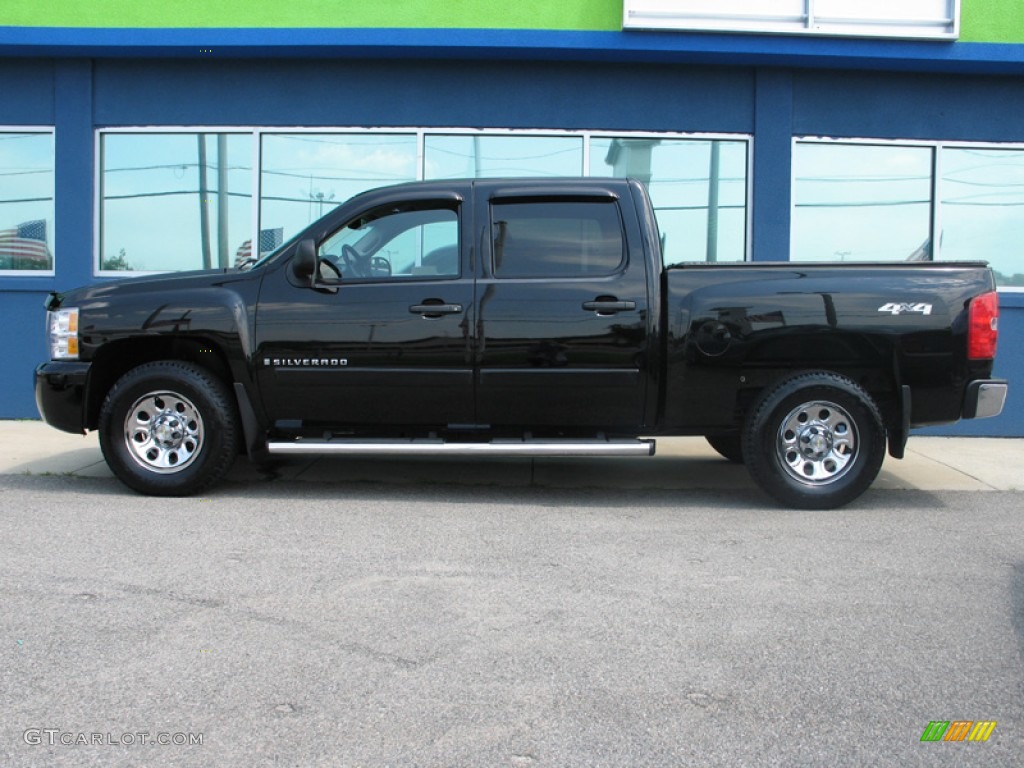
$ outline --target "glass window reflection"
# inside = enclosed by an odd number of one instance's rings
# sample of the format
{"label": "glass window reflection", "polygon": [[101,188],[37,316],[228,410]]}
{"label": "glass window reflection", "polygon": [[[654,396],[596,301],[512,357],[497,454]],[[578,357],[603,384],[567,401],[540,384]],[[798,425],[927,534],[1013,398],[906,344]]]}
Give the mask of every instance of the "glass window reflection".
{"label": "glass window reflection", "polygon": [[932,147],[918,147],[812,143],[796,144],[793,158],[794,174],[791,258],[795,261],[891,261],[926,260],[931,258]]}
{"label": "glass window reflection", "polygon": [[1024,235],[1024,149],[944,148],[941,157],[941,205],[939,219],[941,230],[940,253],[942,259],[989,261],[996,273],[997,283],[1002,286],[1024,287],[1024,268],[1019,251]]}
{"label": "glass window reflection", "polygon": [[429,179],[462,178],[552,176],[581,176],[583,168],[583,137],[456,135],[428,135],[425,139],[424,178]]}
{"label": "glass window reflection", "polygon": [[[100,271],[163,271],[248,265],[276,249],[341,203],[371,188],[420,179],[492,177],[633,176],[648,184],[662,229],[667,262],[743,260],[747,251],[747,141],[577,134],[557,134],[407,131],[394,133],[350,130],[335,133],[231,132],[206,134],[170,131],[140,133],[113,131],[100,133]],[[255,142],[259,141],[259,201],[253,201]],[[42,216],[9,222],[8,227],[39,220],[52,238],[52,211],[45,223]],[[40,193],[52,210],[52,194]],[[48,178],[52,188],[52,160]]]}
{"label": "glass window reflection", "polygon": [[590,174],[596,176],[633,177],[645,183],[649,191],[662,235],[663,258],[666,264],[687,262],[744,260],[746,255],[747,209],[747,144],[743,141],[671,139],[596,138],[591,141]]}
{"label": "glass window reflection", "polygon": [[231,267],[251,253],[252,201],[252,138],[250,134],[145,133],[138,134],[104,133],[101,146],[100,271],[163,271]]}
{"label": "glass window reflection", "polygon": [[338,205],[355,195],[373,188],[417,179],[417,139],[415,134],[306,134],[266,134],[262,136],[260,222],[263,255],[287,240]]}
{"label": "glass window reflection", "polygon": [[51,133],[0,133],[0,271],[53,271],[54,173],[53,138]]}

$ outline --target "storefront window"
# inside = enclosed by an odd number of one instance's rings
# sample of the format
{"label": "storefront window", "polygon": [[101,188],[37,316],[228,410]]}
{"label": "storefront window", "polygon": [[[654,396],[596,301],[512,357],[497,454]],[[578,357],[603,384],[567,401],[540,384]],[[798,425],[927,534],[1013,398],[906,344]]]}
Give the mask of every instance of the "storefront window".
{"label": "storefront window", "polygon": [[101,144],[101,172],[100,271],[169,271],[233,266],[251,250],[252,210],[252,135],[220,133],[104,133]]}
{"label": "storefront window", "polygon": [[578,176],[583,173],[583,137],[559,137],[516,135],[426,135],[425,140],[424,179],[460,178],[554,176]]}
{"label": "storefront window", "polygon": [[639,138],[594,138],[590,150],[590,175],[636,178],[646,184],[652,199],[662,237],[663,258],[666,264],[686,262],[744,260],[746,255],[747,144],[743,141]]}
{"label": "storefront window", "polygon": [[941,233],[939,253],[942,259],[990,261],[1000,286],[1024,287],[1024,262],[1020,254],[1020,244],[1024,239],[1024,149],[944,148],[941,153],[941,204],[938,218]]}
{"label": "storefront window", "polygon": [[[615,176],[636,178],[648,185],[661,226],[666,263],[743,260],[747,253],[748,141],[655,135],[594,136],[588,133],[476,132],[462,129],[333,132],[306,131],[287,133],[239,129],[221,133],[110,130],[101,132],[99,272],[147,272],[246,266],[261,258],[352,197],[372,188],[416,180],[454,178]],[[254,202],[253,155],[259,154],[259,200]]]}
{"label": "storefront window", "polygon": [[261,139],[260,253],[264,255],[349,198],[368,189],[417,179],[417,138],[415,134],[333,134],[305,133],[301,134],[264,134]]}
{"label": "storefront window", "polygon": [[23,271],[53,271],[54,191],[54,169],[53,138],[52,133],[0,132],[0,271],[10,272]]}
{"label": "storefront window", "polygon": [[988,261],[1001,288],[1024,288],[1024,264],[1019,256],[1019,244],[1024,236],[1024,149],[1016,147],[872,144],[804,140],[796,143],[794,154],[794,203],[791,244],[793,261],[925,261],[929,260]]}
{"label": "storefront window", "polygon": [[794,175],[791,257],[794,261],[892,261],[925,260],[932,258],[931,230],[932,164],[933,149],[928,147],[799,142],[793,154]]}

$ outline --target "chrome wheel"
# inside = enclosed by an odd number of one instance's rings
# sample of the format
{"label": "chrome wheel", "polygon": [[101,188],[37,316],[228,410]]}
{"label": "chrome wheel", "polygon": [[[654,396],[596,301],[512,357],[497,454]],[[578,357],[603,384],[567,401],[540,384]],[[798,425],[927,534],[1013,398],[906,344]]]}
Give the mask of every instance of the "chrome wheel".
{"label": "chrome wheel", "polygon": [[749,412],[744,426],[743,457],[752,478],[766,492],[784,505],[802,509],[835,509],[859,497],[876,478],[884,459],[886,430],[879,408],[870,394],[849,378],[830,371],[808,371],[793,375],[765,391]]}
{"label": "chrome wheel", "polygon": [[781,423],[777,438],[777,450],[780,463],[792,477],[802,483],[817,486],[832,483],[843,477],[852,467],[856,460],[858,447],[858,435],[855,421],[846,410],[832,402],[816,400],[804,403],[791,410]]}
{"label": "chrome wheel", "polygon": [[196,459],[203,445],[204,435],[203,420],[198,409],[188,398],[172,392],[158,391],[148,393],[137,399],[127,412],[124,424],[124,440],[130,456],[144,469],[161,474],[170,474],[184,470]]}
{"label": "chrome wheel", "polygon": [[185,496],[201,492],[219,481],[228,473],[241,448],[241,426],[229,383],[202,366],[188,361],[160,360],[141,364],[123,374],[107,393],[100,410],[97,429],[103,455],[116,477],[138,493],[155,496]]}

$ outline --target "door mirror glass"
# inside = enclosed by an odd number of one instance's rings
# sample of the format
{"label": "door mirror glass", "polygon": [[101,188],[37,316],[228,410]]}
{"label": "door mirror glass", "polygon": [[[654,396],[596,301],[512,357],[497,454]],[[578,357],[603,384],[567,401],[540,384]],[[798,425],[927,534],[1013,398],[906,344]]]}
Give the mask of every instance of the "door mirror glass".
{"label": "door mirror glass", "polygon": [[291,270],[301,285],[312,287],[315,281],[318,257],[315,240],[310,239],[303,239],[298,242],[295,253],[291,261]]}

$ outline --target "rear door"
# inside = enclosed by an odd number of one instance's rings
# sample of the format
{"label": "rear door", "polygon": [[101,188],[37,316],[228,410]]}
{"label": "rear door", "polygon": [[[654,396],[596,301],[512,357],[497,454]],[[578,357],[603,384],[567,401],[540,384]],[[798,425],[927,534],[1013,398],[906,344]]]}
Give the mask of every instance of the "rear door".
{"label": "rear door", "polygon": [[477,421],[490,425],[542,429],[546,427],[634,429],[643,422],[647,390],[648,294],[644,256],[637,221],[624,184],[528,187],[478,182],[476,188],[477,224],[481,244],[483,273],[478,287],[478,358]]}

